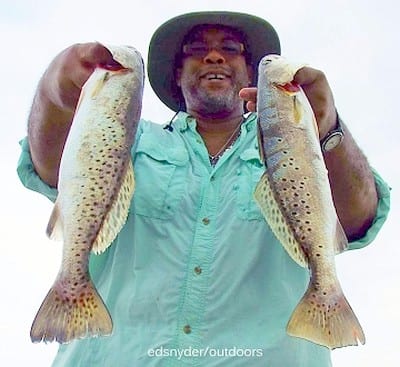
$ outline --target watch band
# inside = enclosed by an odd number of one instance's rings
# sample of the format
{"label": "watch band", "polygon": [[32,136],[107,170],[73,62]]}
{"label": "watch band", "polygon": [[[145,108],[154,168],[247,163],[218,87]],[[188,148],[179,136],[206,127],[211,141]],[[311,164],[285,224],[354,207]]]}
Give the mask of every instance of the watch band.
{"label": "watch band", "polygon": [[328,152],[340,145],[344,137],[344,130],[341,119],[337,113],[336,125],[335,128],[328,132],[326,136],[320,141],[322,152]]}

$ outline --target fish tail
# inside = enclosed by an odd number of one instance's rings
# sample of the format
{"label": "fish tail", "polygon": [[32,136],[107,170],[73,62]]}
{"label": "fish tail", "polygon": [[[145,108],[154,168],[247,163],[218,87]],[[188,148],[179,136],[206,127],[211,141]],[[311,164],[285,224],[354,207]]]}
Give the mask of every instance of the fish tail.
{"label": "fish tail", "polygon": [[103,336],[110,335],[112,331],[112,321],[108,311],[90,279],[84,284],[79,286],[79,290],[70,290],[62,287],[62,283],[59,281],[55,283],[48,293],[41,306],[33,322],[30,335],[32,342],[49,342],[56,341],[60,343],[67,343],[74,339],[97,336]]}
{"label": "fish tail", "polygon": [[305,294],[293,312],[287,326],[287,331],[289,335],[306,339],[313,342],[327,347],[331,349],[348,346],[361,344],[365,344],[365,336],[357,318],[339,286],[337,292],[333,297],[326,292],[315,292],[315,286],[311,282],[309,287]]}

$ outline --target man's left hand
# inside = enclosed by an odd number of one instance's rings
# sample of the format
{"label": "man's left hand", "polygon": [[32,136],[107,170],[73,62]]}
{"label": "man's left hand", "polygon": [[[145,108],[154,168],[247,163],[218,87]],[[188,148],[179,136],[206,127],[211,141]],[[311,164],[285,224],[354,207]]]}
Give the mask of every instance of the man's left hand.
{"label": "man's left hand", "polygon": [[[294,76],[293,81],[301,85],[310,103],[315,115],[318,125],[320,138],[323,138],[331,130],[336,126],[336,111],[334,103],[333,95],[325,75],[322,71],[308,67],[304,67],[299,69]],[[239,92],[239,96],[247,102],[246,106],[249,111],[256,112],[257,88],[252,87],[250,88],[244,88]]]}

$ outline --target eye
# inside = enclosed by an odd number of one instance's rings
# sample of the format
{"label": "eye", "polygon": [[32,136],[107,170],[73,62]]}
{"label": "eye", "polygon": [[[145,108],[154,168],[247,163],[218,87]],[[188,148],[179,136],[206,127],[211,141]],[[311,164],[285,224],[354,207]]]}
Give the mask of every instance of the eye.
{"label": "eye", "polygon": [[272,62],[273,60],[272,58],[268,57],[267,57],[263,59],[262,62],[263,65],[266,65]]}
{"label": "eye", "polygon": [[207,52],[208,48],[208,47],[205,43],[201,42],[194,42],[188,45],[187,46],[187,50],[189,53],[193,53],[195,54],[200,53]]}
{"label": "eye", "polygon": [[207,47],[204,45],[191,45],[191,49],[195,51],[200,50],[207,50]]}
{"label": "eye", "polygon": [[226,53],[228,54],[235,55],[240,55],[242,51],[241,44],[233,41],[224,41],[221,46],[221,50]]}

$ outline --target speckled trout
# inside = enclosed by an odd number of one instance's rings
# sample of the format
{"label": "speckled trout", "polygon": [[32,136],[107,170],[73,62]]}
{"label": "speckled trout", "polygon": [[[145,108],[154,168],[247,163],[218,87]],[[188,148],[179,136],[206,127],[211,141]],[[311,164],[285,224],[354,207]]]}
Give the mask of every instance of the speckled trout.
{"label": "speckled trout", "polygon": [[62,155],[58,183],[58,196],[48,224],[47,233],[53,239],[62,238],[64,243],[61,269],[53,285],[42,304],[34,320],[31,330],[31,338],[33,342],[52,342],[67,343],[74,339],[112,334],[112,320],[108,311],[91,280],[88,267],[90,252],[101,253],[110,245],[124,224],[126,220],[134,188],[134,179],[131,155],[131,149],[140,116],[144,75],[141,55],[134,48],[122,46],[109,46],[109,50],[121,67],[97,66],[83,87],[67,140]]}
{"label": "speckled trout", "polygon": [[276,55],[267,55],[260,62],[259,71],[257,103],[260,151],[266,169],[256,188],[255,199],[272,231],[293,259],[300,265],[310,269],[310,282],[305,294],[293,312],[287,326],[288,335],[303,338],[332,349],[352,345],[364,344],[365,339],[361,326],[343,293],[336,274],[334,256],[348,248],[347,239],[338,219],[332,197],[326,168],[320,147],[316,122],[313,112],[305,94],[299,85],[293,82],[294,75],[301,66],[288,63],[284,58]]}

